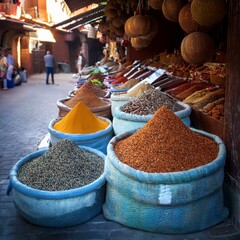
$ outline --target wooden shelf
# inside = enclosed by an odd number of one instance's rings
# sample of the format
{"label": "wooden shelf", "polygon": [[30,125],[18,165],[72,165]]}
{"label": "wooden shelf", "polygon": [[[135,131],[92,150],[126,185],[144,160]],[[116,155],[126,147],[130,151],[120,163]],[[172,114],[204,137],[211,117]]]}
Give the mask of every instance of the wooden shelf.
{"label": "wooden shelf", "polygon": [[193,109],[192,108],[192,112],[190,116],[191,124],[192,127],[208,132],[216,135],[222,139],[223,139],[223,122],[219,120],[205,114],[200,111]]}

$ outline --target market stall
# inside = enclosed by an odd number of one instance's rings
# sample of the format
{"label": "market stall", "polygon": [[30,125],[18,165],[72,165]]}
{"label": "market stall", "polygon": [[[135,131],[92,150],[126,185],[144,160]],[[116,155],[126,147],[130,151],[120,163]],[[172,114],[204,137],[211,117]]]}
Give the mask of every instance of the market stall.
{"label": "market stall", "polygon": [[[168,1],[164,0],[160,8],[156,8],[149,4],[152,9],[147,9],[143,1],[132,1],[136,4],[126,6],[122,1],[111,1],[107,2],[105,9],[105,17],[98,29],[112,41],[121,39],[123,44],[127,44],[128,50],[127,61],[119,63],[111,58],[104,58],[94,66],[87,68],[76,82],[72,92],[59,105],[59,118],[49,127],[51,135],[54,124],[63,121],[73,113],[78,105],[82,103],[86,104],[87,113],[106,123],[113,124],[113,134],[105,142],[95,136],[90,140],[97,144],[105,143],[106,163],[105,167],[106,179],[106,200],[103,206],[103,212],[106,218],[120,223],[124,225],[142,230],[177,234],[203,230],[223,221],[228,217],[228,210],[225,206],[223,192],[224,170],[227,153],[225,140],[227,145],[230,139],[225,139],[226,91],[230,99],[227,84],[226,38],[227,33],[226,24],[226,1],[211,1],[205,2],[194,0],[189,3],[182,1]],[[181,24],[176,33],[181,33],[174,44],[169,49],[166,41],[161,40],[161,31],[155,24],[155,19],[158,14],[167,21]],[[95,111],[95,107],[108,106],[108,114],[105,119]],[[163,215],[170,216],[180,216],[184,220],[179,224],[173,218],[161,220]],[[75,126],[76,122],[81,126],[81,121],[77,119],[75,123],[69,121],[64,123]],[[165,169],[155,169],[159,162],[164,163]],[[48,148],[55,144],[52,137],[48,143]],[[144,120],[142,125],[137,125],[137,118]],[[69,134],[82,135],[86,133],[80,131]],[[127,6],[131,15],[124,15]],[[187,163],[196,163],[185,168],[185,159]],[[174,23],[168,31],[177,27]],[[83,145],[89,140],[83,137]],[[180,165],[177,169],[176,155]],[[197,211],[200,217],[193,218]],[[157,185],[157,190],[150,184]],[[171,168],[166,163],[172,163]],[[210,210],[212,215],[208,218]]]}

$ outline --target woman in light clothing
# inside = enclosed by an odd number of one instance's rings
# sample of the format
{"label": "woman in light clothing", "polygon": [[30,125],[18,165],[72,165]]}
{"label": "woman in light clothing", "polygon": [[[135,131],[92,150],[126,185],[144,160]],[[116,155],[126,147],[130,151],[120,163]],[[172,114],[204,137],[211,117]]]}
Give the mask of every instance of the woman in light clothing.
{"label": "woman in light clothing", "polygon": [[82,71],[83,58],[82,53],[83,52],[80,52],[78,58],[77,62],[77,66],[78,74],[81,75]]}

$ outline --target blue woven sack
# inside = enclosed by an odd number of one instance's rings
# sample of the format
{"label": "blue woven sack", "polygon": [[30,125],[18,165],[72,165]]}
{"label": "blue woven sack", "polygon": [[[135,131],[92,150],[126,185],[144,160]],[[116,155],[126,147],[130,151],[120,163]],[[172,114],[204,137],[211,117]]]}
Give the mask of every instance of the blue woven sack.
{"label": "blue woven sack", "polygon": [[113,93],[112,95],[111,93],[111,113],[113,117],[114,115],[115,109],[116,107],[120,107],[129,101],[134,99],[137,97],[125,96],[117,95]]}
{"label": "blue woven sack", "polygon": [[178,234],[194,232],[203,230],[219,223],[227,218],[228,210],[224,207],[223,200],[223,191],[222,187],[224,176],[224,167],[226,155],[226,151],[225,146],[220,138],[214,135],[198,130],[191,128],[194,131],[205,136],[212,138],[219,146],[219,152],[217,158],[208,164],[185,171],[166,173],[147,173],[133,168],[121,162],[115,154],[113,145],[118,141],[133,134],[135,130],[129,131],[114,137],[107,146],[107,157],[105,163],[105,174],[107,181],[107,187],[106,200],[103,207],[103,213],[106,218],[120,223],[129,227],[147,231],[171,234]]}
{"label": "blue woven sack", "polygon": [[[104,173],[97,179],[90,184],[77,188],[59,191],[48,191],[36,189],[28,186],[19,181],[17,177],[19,168],[26,163],[33,160],[48,151],[47,148],[33,152],[19,160],[13,167],[10,173],[10,181],[7,192],[8,194],[12,189],[14,204],[19,214],[29,222],[37,225],[49,227],[64,227],[78,225],[91,219],[101,213],[105,197],[105,189],[106,181]],[[88,151],[98,156],[105,162],[106,155],[99,151],[88,147],[81,147],[79,148]]]}
{"label": "blue woven sack", "polygon": [[107,150],[107,146],[109,142],[113,136],[113,131],[112,122],[107,118],[98,116],[105,121],[109,122],[109,126],[105,129],[97,132],[96,133],[84,134],[68,134],[60,132],[54,129],[53,127],[57,120],[53,120],[49,123],[48,130],[50,134],[50,142],[52,145],[59,141],[63,139],[67,139],[72,141],[79,146],[84,146],[92,148],[100,151],[105,154],[106,154]]}
{"label": "blue woven sack", "polygon": [[[143,126],[152,118],[153,114],[145,115],[139,115],[127,113],[121,111],[120,106],[116,106],[114,111],[112,125],[113,123],[113,130],[115,135],[118,135],[128,131],[134,130],[139,128]],[[176,112],[175,113],[185,124],[186,126],[190,126],[190,118],[191,110],[190,106],[186,104],[181,102],[176,102],[180,105],[184,107],[184,109]]]}

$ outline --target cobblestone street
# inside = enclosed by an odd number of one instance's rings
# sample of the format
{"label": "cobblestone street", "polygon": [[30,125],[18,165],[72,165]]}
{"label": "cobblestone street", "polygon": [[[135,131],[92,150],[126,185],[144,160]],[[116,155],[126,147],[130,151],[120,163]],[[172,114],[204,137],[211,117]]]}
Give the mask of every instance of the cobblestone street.
{"label": "cobblestone street", "polygon": [[73,90],[76,79],[72,78],[72,74],[59,73],[55,75],[55,84],[45,85],[45,73],[31,76],[27,82],[6,91],[0,90],[0,190],[0,240],[54,240],[58,239],[65,240],[89,239],[100,240],[138,240],[142,239],[147,240],[227,240],[240,240],[240,230],[228,220],[210,229],[200,232],[183,235],[168,235],[151,233],[128,228],[117,223],[106,220],[102,214],[87,222],[77,226],[65,228],[49,228],[36,226],[23,219],[17,212],[14,206],[11,193],[7,196],[6,192],[9,183],[8,176],[12,167],[19,159],[36,150],[39,142],[48,133],[48,125],[50,121],[58,116],[58,109],[56,103],[58,99],[66,97],[69,91]]}

